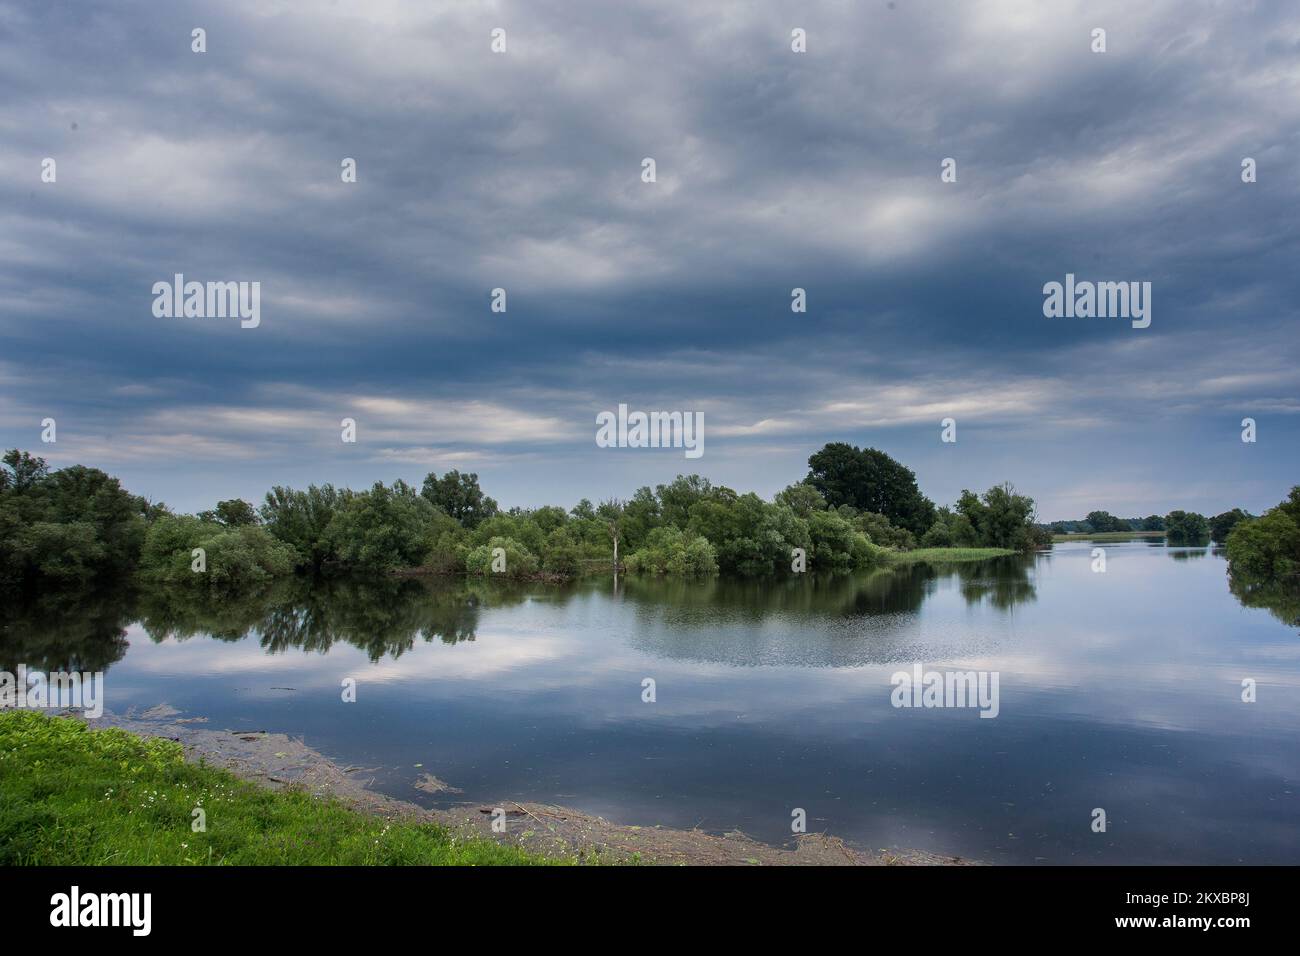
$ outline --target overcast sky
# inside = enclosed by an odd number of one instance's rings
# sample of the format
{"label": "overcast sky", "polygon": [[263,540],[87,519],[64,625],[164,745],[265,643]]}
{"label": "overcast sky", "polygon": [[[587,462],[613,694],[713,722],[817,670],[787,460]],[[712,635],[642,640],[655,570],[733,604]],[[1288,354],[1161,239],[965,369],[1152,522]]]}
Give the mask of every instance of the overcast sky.
{"label": "overcast sky", "polygon": [[[807,456],[829,440],[878,447],[907,464],[936,503],[1007,480],[1037,500],[1041,518],[1270,507],[1300,480],[1300,229],[1300,7],[1292,3],[1087,2],[748,2],[551,0],[491,3],[376,0],[0,3],[0,444],[116,473],[131,490],[191,511],[235,495],[257,502],[271,484],[417,482],[430,470],[474,471],[503,506],[599,500],[690,472],[767,496],[805,475]],[[706,452],[596,447],[596,414],[618,407],[704,412]],[[1065,278],[1152,282],[1150,328],[1119,319],[1044,318],[1042,287]],[[197,281],[260,281],[262,320],[154,317],[152,286],[178,273]],[[807,314],[790,312],[792,288],[807,289]],[[957,419],[957,443],[940,442],[942,418]],[[342,418],[357,420],[357,443],[340,441]],[[1258,442],[1240,441],[1245,416],[1258,421]],[[57,443],[40,443],[45,417],[57,420]],[[343,158],[357,160],[357,183],[340,180]],[[1242,183],[1242,158],[1256,160],[1258,182]],[[489,310],[495,287],[507,289],[507,312]],[[206,29],[207,53],[191,52],[193,28]],[[793,28],[807,30],[807,53],[791,51]],[[940,181],[943,158],[956,159],[957,182]],[[642,182],[643,158],[656,159],[657,182]],[[491,51],[492,29],[506,30],[506,53]],[[42,182],[43,158],[56,159],[57,181]],[[1093,28],[1106,29],[1106,53],[1093,53]]]}

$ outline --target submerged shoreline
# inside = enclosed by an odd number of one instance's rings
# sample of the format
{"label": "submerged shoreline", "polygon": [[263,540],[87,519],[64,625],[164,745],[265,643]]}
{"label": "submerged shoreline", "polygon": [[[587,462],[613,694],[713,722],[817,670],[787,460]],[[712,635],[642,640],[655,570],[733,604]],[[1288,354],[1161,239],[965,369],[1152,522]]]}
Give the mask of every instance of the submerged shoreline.
{"label": "submerged shoreline", "polygon": [[[446,809],[430,809],[371,790],[366,767],[342,767],[299,740],[282,733],[209,729],[205,717],[185,716],[164,703],[143,712],[111,713],[86,724],[93,730],[115,727],[142,738],[167,738],[183,746],[187,760],[226,769],[243,780],[275,790],[298,789],[320,799],[335,799],[357,812],[402,822],[436,824],[463,838],[486,838],[550,860],[588,863],[670,865],[823,865],[846,866],[901,865],[977,865],[971,860],[911,850],[862,850],[824,833],[800,834],[792,848],[764,844],[736,830],[721,834],[651,826],[623,825],[573,808],[506,800],[485,804],[473,803]],[[504,835],[492,831],[493,810],[508,821]],[[425,777],[445,786],[427,773],[411,785],[422,790]],[[83,719],[70,711],[64,716]]]}
{"label": "submerged shoreline", "polygon": [[[883,549],[881,562],[873,567],[857,570],[880,570],[915,563],[956,563],[988,560],[992,558],[1012,556],[1022,553],[1007,548],[956,547],[936,547],[907,550]],[[742,580],[761,580],[762,576],[757,577],[731,574],[693,575],[656,574],[649,572],[629,572],[623,564],[598,568],[588,565],[577,575],[563,575],[542,570],[516,576],[509,579],[518,583],[568,584],[584,578],[606,574],[636,574],[651,578],[690,580],[705,577],[721,577]],[[491,579],[493,575],[480,574],[462,569],[439,567],[398,568],[387,572],[388,576],[398,578],[448,578]],[[854,572],[838,572],[845,575]]]}

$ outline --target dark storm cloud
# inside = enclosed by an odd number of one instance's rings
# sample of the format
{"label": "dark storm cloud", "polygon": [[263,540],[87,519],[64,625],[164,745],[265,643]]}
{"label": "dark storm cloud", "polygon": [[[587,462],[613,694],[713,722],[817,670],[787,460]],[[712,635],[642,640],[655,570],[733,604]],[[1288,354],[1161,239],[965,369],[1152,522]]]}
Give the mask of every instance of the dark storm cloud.
{"label": "dark storm cloud", "polygon": [[[7,91],[0,159],[0,438],[30,448],[45,414],[61,421],[51,460],[96,463],[185,508],[289,479],[366,481],[448,467],[477,468],[506,502],[594,498],[691,468],[765,494],[800,476],[807,453],[832,437],[884,447],[912,464],[935,497],[1010,477],[1038,498],[1050,518],[1088,504],[1117,511],[1269,505],[1294,477],[1297,402],[1295,281],[1300,15],[1288,4],[760,3],[249,3],[0,4],[0,77]],[[593,445],[594,412],[619,404],[704,410],[708,437],[704,460],[603,453]],[[263,325],[153,318],[150,287],[173,276],[261,281]],[[1153,282],[1153,324],[1043,318],[1041,286],[1065,276]],[[937,421],[950,414],[961,423],[960,466],[942,458]],[[1231,443],[1243,414],[1267,423],[1249,461]],[[362,443],[340,449],[338,420],[357,417]],[[1187,479],[1186,464],[1209,454],[1215,474]],[[808,289],[809,314],[790,314],[790,288]],[[509,313],[488,312],[489,290],[508,289]],[[1259,183],[1239,181],[1243,156],[1258,160]],[[342,157],[357,159],[359,182],[339,182]],[[939,161],[957,159],[958,183],[939,182]],[[808,30],[808,53],[790,52],[791,28]],[[58,183],[39,182],[44,156],[57,158]],[[190,52],[191,28],[207,29],[208,53]],[[492,28],[507,29],[508,53],[489,51]],[[1107,53],[1089,51],[1092,28],[1107,29]],[[639,181],[644,156],[657,160],[658,183]]]}

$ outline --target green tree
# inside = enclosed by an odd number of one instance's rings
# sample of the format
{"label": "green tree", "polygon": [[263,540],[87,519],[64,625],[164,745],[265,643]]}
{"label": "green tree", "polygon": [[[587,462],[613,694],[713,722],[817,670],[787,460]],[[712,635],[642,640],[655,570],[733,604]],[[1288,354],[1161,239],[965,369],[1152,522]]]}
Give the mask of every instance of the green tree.
{"label": "green tree", "polygon": [[338,508],[354,494],[349,490],[337,491],[330,483],[321,486],[311,485],[304,492],[276,485],[267,495],[259,513],[266,528],[275,538],[292,547],[298,556],[299,563],[318,571],[326,562],[337,559],[337,554],[326,532]]}
{"label": "green tree", "polygon": [[718,568],[714,546],[701,536],[692,536],[676,527],[669,525],[653,529],[649,534],[642,548],[628,555],[625,563],[628,571],[663,575],[698,576],[715,574]]}
{"label": "green tree", "polygon": [[336,509],[324,536],[342,563],[364,570],[383,571],[420,566],[429,555],[431,537],[434,527],[436,510],[432,504],[399,478],[390,488],[378,481],[369,491],[353,495]]}
{"label": "green tree", "polygon": [[697,503],[707,500],[716,500],[734,497],[734,493],[727,489],[714,487],[709,480],[693,474],[688,476],[678,475],[671,483],[656,486],[655,495],[659,505],[659,513],[663,522],[684,529],[689,522],[691,510]]}
{"label": "green tree", "polygon": [[103,550],[102,569],[107,570],[128,571],[133,568],[138,558],[146,527],[145,515],[149,507],[145,499],[131,494],[121,487],[119,480],[98,469],[74,465],[49,474],[32,493],[45,498],[47,519],[62,524],[81,522],[90,523]]}
{"label": "green tree", "polygon": [[257,511],[252,504],[241,499],[231,499],[219,502],[214,510],[200,513],[199,517],[204,520],[216,523],[228,527],[236,527],[259,524],[260,520]]}
{"label": "green tree", "polygon": [[475,529],[471,537],[474,544],[482,544],[494,537],[504,537],[516,540],[534,555],[540,554],[544,548],[547,534],[529,512],[513,511],[508,513],[498,513],[482,521]]}
{"label": "green tree", "polygon": [[577,543],[566,528],[560,527],[552,531],[547,539],[541,555],[541,567],[551,574],[563,577],[573,577],[580,574],[582,555]]}
{"label": "green tree", "polygon": [[1209,519],[1210,536],[1214,542],[1224,543],[1231,532],[1241,521],[1249,520],[1251,516],[1240,508],[1235,508],[1230,511],[1224,512]]}
{"label": "green tree", "polygon": [[[260,588],[293,571],[298,557],[293,549],[256,525],[229,527],[192,516],[163,516],[149,527],[141,553],[141,571],[146,577],[179,588],[201,590],[224,595],[241,593]],[[201,563],[196,571],[196,549],[201,549]]]}
{"label": "green tree", "polygon": [[1127,521],[1116,517],[1105,511],[1092,511],[1084,519],[1094,533],[1118,532],[1131,530]]}
{"label": "green tree", "polygon": [[44,460],[13,448],[4,455],[0,467],[0,583],[10,586],[37,579],[59,582],[125,574],[136,566],[151,506],[144,499],[126,492],[117,480],[98,469],[75,465],[51,473]]}
{"label": "green tree", "polygon": [[947,505],[937,509],[935,522],[922,538],[921,543],[922,547],[978,547],[978,534],[967,515],[955,513]]}
{"label": "green tree", "polygon": [[945,548],[953,546],[953,536],[951,524],[952,515],[951,510],[946,507],[940,507],[937,511],[936,518],[930,529],[921,538],[921,546],[925,548]]}
{"label": "green tree", "polygon": [[885,515],[894,526],[908,529],[916,536],[923,535],[935,521],[934,504],[919,491],[914,473],[883,452],[872,448],[860,449],[845,443],[829,443],[809,458],[809,474],[805,480],[819,491],[832,509],[846,504],[860,511],[868,511]]}
{"label": "green tree", "polygon": [[788,486],[774,496],[774,503],[789,507],[796,516],[805,519],[814,511],[823,510],[827,508],[826,498],[812,485],[805,482],[799,482]]}
{"label": "green tree", "polygon": [[[854,518],[853,523],[856,528],[866,534],[871,541],[880,546],[905,551],[915,548],[915,537],[908,529],[894,527],[886,516],[872,512],[863,512]],[[938,522],[937,511],[935,522],[930,525],[932,530]]]}
{"label": "green tree", "polygon": [[1205,517],[1198,513],[1175,510],[1165,516],[1165,526],[1166,538],[1169,543],[1196,544],[1205,542],[1209,536],[1209,525]]}
{"label": "green tree", "polygon": [[104,563],[105,549],[98,536],[96,526],[87,522],[58,523],[52,522],[35,522],[22,529],[13,545],[17,556],[24,566],[35,574],[52,581],[72,582],[89,580]]}
{"label": "green tree", "polygon": [[811,549],[808,556],[810,566],[820,570],[843,572],[854,568],[856,536],[861,534],[849,520],[832,511],[815,511],[808,517],[808,530],[811,541]]}
{"label": "green tree", "polygon": [[1230,574],[1247,589],[1258,587],[1292,590],[1300,589],[1300,485],[1292,488],[1287,499],[1258,518],[1239,521],[1227,536],[1226,547]]}
{"label": "green tree", "polygon": [[48,475],[47,463],[44,459],[35,457],[24,451],[13,449],[6,452],[1,460],[6,467],[0,470],[0,490],[11,489],[20,494],[34,487]]}
{"label": "green tree", "polygon": [[[601,503],[596,509],[596,521],[603,530],[611,550],[612,563],[616,568],[620,562],[620,554],[629,553],[634,545],[628,542],[630,537],[637,543],[643,542],[650,528],[638,528],[635,518],[630,515],[624,502],[611,498]],[[629,527],[636,533],[629,536]],[[648,492],[649,488],[644,488],[640,491]]]}
{"label": "green tree", "polygon": [[535,574],[538,568],[538,560],[535,554],[518,541],[508,537],[496,536],[469,551],[466,560],[466,569],[471,575],[496,576],[511,579],[524,578]]}
{"label": "green tree", "polygon": [[650,531],[664,523],[659,500],[651,489],[644,486],[638,489],[626,503],[613,499],[603,502],[597,510],[600,517],[609,524],[616,512],[620,547],[628,552],[637,548],[646,540]]}
{"label": "green tree", "polygon": [[430,503],[450,516],[466,528],[473,529],[486,519],[498,513],[497,502],[483,493],[476,473],[463,474],[456,470],[450,470],[441,479],[433,472],[429,473],[424,480],[421,493]]}
{"label": "green tree", "polygon": [[698,501],[692,506],[687,531],[691,534],[705,537],[715,548],[719,565],[723,570],[748,575],[772,574],[778,565],[787,566],[790,559],[790,549],[781,532],[774,506],[767,505],[753,492],[733,498],[715,496]]}
{"label": "green tree", "polygon": [[[1037,525],[1033,499],[1017,493],[1009,482],[990,489],[981,497],[968,490],[963,490],[956,507],[957,515],[968,522],[975,540],[970,542],[963,540],[959,546],[970,546],[1004,548],[1027,552],[1050,545],[1051,535],[1049,530]],[[954,528],[954,544],[958,537],[967,538],[966,527]]]}
{"label": "green tree", "polygon": [[527,516],[548,536],[556,530],[562,528],[567,524],[569,517],[562,507],[555,506],[544,506],[531,510]]}

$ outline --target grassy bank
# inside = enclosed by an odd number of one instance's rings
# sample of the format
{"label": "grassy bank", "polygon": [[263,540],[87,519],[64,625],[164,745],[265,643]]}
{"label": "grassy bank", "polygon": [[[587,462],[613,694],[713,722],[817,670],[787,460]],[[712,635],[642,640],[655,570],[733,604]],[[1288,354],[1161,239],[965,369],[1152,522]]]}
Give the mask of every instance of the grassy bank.
{"label": "grassy bank", "polygon": [[1165,538],[1165,531],[1122,531],[1120,532],[1053,534],[1053,542],[1060,542],[1082,540],[1113,541],[1122,541],[1137,538]]}
{"label": "grassy bank", "polygon": [[1016,554],[1015,550],[998,548],[923,548],[902,552],[890,552],[887,559],[893,563],[977,561]]}
{"label": "grassy bank", "polygon": [[[180,744],[160,739],[144,739],[118,729],[93,731],[76,719],[48,717],[35,711],[0,711],[0,865],[30,864],[43,865],[519,865],[555,862],[487,839],[464,839],[434,825],[393,822],[297,791],[271,791],[242,781],[226,771],[185,762]],[[206,832],[192,832],[193,810],[200,806],[206,814]]]}

